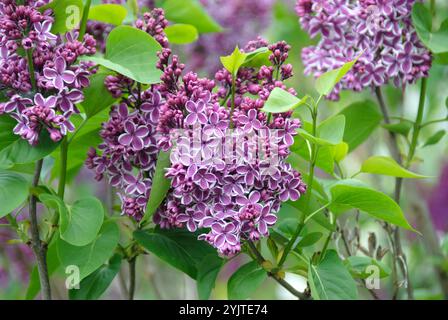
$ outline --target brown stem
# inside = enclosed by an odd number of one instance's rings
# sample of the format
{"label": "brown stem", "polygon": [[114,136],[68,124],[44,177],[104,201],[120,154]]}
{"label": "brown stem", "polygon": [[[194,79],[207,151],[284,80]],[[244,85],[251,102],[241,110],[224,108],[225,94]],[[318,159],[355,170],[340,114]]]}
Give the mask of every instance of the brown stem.
{"label": "brown stem", "polygon": [[[51,289],[49,280],[47,264],[46,259],[47,245],[41,241],[39,232],[37,214],[37,199],[35,195],[30,195],[30,216],[31,238],[31,246],[36,258],[39,277],[40,281],[42,296],[42,300],[51,300]],[[35,172],[32,186],[37,188],[42,170],[43,160],[39,160],[36,164]]]}
{"label": "brown stem", "polygon": [[[281,278],[276,274],[271,272],[267,272],[268,276],[275,280],[278,284],[285,288],[288,291],[299,299],[302,300],[309,300],[310,298],[308,295],[297,290],[285,280]],[[258,250],[252,241],[247,241],[247,242],[251,251],[254,255],[256,258],[257,262],[261,265],[266,261],[262,255]]]}
{"label": "brown stem", "polygon": [[[406,287],[409,301],[414,299],[413,290],[408,271],[406,257],[402,249],[400,232],[398,228],[388,225],[387,224],[386,229],[389,233],[392,241],[394,258],[394,266],[399,265],[402,273],[406,280],[407,285]],[[397,137],[395,133],[389,131],[389,146],[393,157],[401,166],[403,161],[399,148]],[[390,124],[391,122],[382,92],[380,87],[376,87],[375,92],[386,124]],[[399,205],[403,181],[402,178],[396,178],[395,185],[395,193],[394,198]],[[398,281],[394,280],[394,285],[398,287]]]}
{"label": "brown stem", "polygon": [[129,296],[128,295],[128,300],[134,300],[135,291],[136,273],[136,258],[137,257],[133,258],[129,261],[129,288],[128,292]]}

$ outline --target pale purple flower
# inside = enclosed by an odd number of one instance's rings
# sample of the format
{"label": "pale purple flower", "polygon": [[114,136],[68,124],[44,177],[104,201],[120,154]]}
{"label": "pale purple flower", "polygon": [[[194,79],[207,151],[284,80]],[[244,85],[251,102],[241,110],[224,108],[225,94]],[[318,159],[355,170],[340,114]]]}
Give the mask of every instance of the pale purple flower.
{"label": "pale purple flower", "polygon": [[123,179],[127,186],[125,190],[127,194],[144,194],[146,193],[147,187],[145,183],[140,179],[131,174],[123,174]]}
{"label": "pale purple flower", "polygon": [[34,23],[34,28],[37,33],[38,38],[40,41],[55,40],[57,39],[57,36],[51,33],[52,23],[48,20],[43,21],[45,22]]}
{"label": "pale purple flower", "polygon": [[290,178],[285,184],[285,189],[280,194],[280,200],[284,201],[285,202],[289,200],[294,201],[298,200],[299,199],[301,194],[299,190],[298,189],[302,183],[300,179],[296,178]]}
{"label": "pale purple flower", "polygon": [[180,214],[177,218],[178,222],[186,223],[187,228],[190,232],[194,232],[197,230],[198,226],[203,220],[205,218],[205,214],[203,210],[199,210],[190,208],[188,209],[187,209],[185,214]]}
{"label": "pale purple flower", "polygon": [[129,146],[138,151],[143,149],[145,146],[144,138],[146,138],[149,133],[148,127],[141,126],[137,127],[134,123],[130,121],[126,121],[124,125],[125,132],[117,139],[122,145]]}
{"label": "pale purple flower", "polygon": [[274,226],[277,221],[277,216],[271,212],[271,208],[270,205],[265,205],[261,211],[260,217],[257,219],[258,225],[258,229],[261,234],[265,236],[269,235],[268,227]]}
{"label": "pale purple flower", "polygon": [[195,123],[206,124],[208,121],[206,115],[204,114],[205,110],[205,102],[202,100],[197,101],[199,102],[189,101],[186,104],[186,109],[189,113],[187,117],[185,119],[185,124],[191,126],[197,124]]}
{"label": "pale purple flower", "polygon": [[46,98],[43,97],[41,93],[37,93],[34,98],[34,101],[35,105],[43,108],[47,108],[54,109],[56,105],[57,101],[57,98],[54,96],[50,96]]}
{"label": "pale purple flower", "polygon": [[55,59],[54,64],[54,68],[45,68],[44,73],[45,77],[52,82],[53,86],[59,90],[59,91],[63,90],[65,83],[70,84],[75,81],[75,74],[72,70],[67,70],[67,65],[65,59],[59,56]]}
{"label": "pale purple flower", "polygon": [[18,95],[14,95],[9,101],[4,104],[4,112],[9,113],[16,110],[21,113],[25,108],[33,103],[31,99],[27,98],[24,98]]}
{"label": "pale purple flower", "polygon": [[216,223],[211,226],[213,233],[217,235],[216,236],[214,240],[214,244],[218,249],[222,249],[228,246],[234,246],[238,244],[239,242],[236,232],[238,231],[234,223],[229,223],[225,225],[219,224],[221,223]]}
{"label": "pale purple flower", "polygon": [[242,124],[244,125],[244,130],[249,131],[255,129],[260,129],[261,127],[261,123],[258,119],[258,113],[256,110],[252,109],[248,112],[247,116],[245,115],[241,115],[238,117],[238,121]]}

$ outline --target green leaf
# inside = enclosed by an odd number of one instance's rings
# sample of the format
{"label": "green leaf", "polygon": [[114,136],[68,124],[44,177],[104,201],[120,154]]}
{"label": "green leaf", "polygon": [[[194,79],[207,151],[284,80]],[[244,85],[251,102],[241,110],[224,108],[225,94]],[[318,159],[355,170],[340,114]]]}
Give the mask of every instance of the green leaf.
{"label": "green leaf", "polygon": [[310,285],[312,298],[316,300],[356,300],[358,295],[357,290],[356,283],[339,258],[337,252],[333,250],[327,250],[324,257],[317,265],[309,263],[308,277],[308,281]]}
{"label": "green leaf", "polygon": [[389,131],[395,133],[400,134],[407,137],[410,131],[413,127],[413,123],[409,121],[401,121],[401,122],[393,124],[383,124],[382,126]]}
{"label": "green leaf", "polygon": [[175,44],[188,44],[197,41],[199,35],[197,30],[194,26],[187,24],[175,24],[169,26],[164,30],[167,37],[170,43]]}
{"label": "green leaf", "polygon": [[[87,156],[88,151],[90,147],[94,147],[101,143],[102,140],[99,134],[100,129],[99,125],[97,129],[84,134],[78,134],[70,144],[68,151],[67,176],[67,181],[69,182],[73,180],[76,176],[85,163]],[[52,173],[52,178],[57,178],[60,173],[61,160],[59,151],[52,154],[56,160],[53,166]],[[87,129],[87,125],[83,128]]]}
{"label": "green leaf", "polygon": [[101,228],[104,217],[104,209],[102,203],[96,198],[90,197],[76,201],[73,205],[69,207],[68,214],[67,216],[61,215],[60,220],[60,224],[61,238],[71,244],[78,246],[84,246],[92,242],[96,237]]}
{"label": "green leaf", "polygon": [[116,254],[109,260],[108,264],[103,265],[97,270],[93,273],[81,281],[79,289],[73,289],[69,290],[69,296],[70,300],[98,300],[111,284],[114,279],[118,273],[120,269],[122,260],[122,255]]}
{"label": "green leaf", "polygon": [[356,62],[357,62],[358,58],[354,60],[346,63],[341,67],[327,72],[320,76],[316,81],[316,89],[320,95],[326,95],[330,94],[333,89],[338,82],[349,72]]}
{"label": "green leaf", "polygon": [[426,140],[425,144],[422,146],[424,147],[437,144],[441,139],[445,136],[446,132],[445,130],[440,130],[438,131]]}
{"label": "green leaf", "polygon": [[251,52],[247,53],[246,59],[243,65],[243,67],[247,67],[256,68],[260,67],[264,65],[270,65],[272,64],[269,59],[269,58],[272,53],[267,47],[261,47]]}
{"label": "green leaf", "polygon": [[115,222],[111,221],[106,221],[103,225],[95,240],[87,246],[75,246],[66,242],[61,239],[58,243],[58,255],[63,266],[66,267],[72,265],[77,265],[80,269],[80,280],[84,279],[100,267],[106,261],[111,257],[119,241],[119,229]]}
{"label": "green leaf", "polygon": [[423,3],[416,2],[414,5],[412,12],[412,20],[418,35],[423,44],[435,54],[439,54],[448,52],[448,19],[443,21],[438,31],[432,31],[432,16],[430,12]]}
{"label": "green leaf", "polygon": [[283,113],[288,111],[293,110],[302,105],[305,104],[308,99],[308,96],[303,97],[305,98],[300,99],[288,92],[280,88],[275,88],[270,94],[268,99],[263,106],[262,111],[266,112],[275,113]]}
{"label": "green leaf", "polygon": [[79,23],[81,20],[83,9],[83,0],[54,0],[46,5],[39,8],[39,12],[44,12],[48,9],[52,9],[55,20],[52,26],[51,33],[64,33],[78,27]]}
{"label": "green leaf", "polygon": [[301,238],[296,246],[296,248],[302,248],[311,246],[318,242],[322,237],[324,235],[320,232],[312,232],[305,235],[305,236]]}
{"label": "green leaf", "polygon": [[335,146],[341,143],[343,138],[345,127],[345,115],[336,115],[322,122],[319,126],[316,131],[317,136],[313,136],[311,133],[310,124],[304,123],[304,127],[297,130],[300,136],[313,143],[322,146]]}
{"label": "green leaf", "polygon": [[387,266],[380,262],[370,257],[362,256],[349,256],[344,262],[344,263],[354,277],[358,278],[365,279],[372,274],[367,272],[367,268],[373,266],[377,267],[379,271],[380,278],[384,278],[388,276],[391,271]]}
{"label": "green leaf", "polygon": [[104,217],[104,210],[102,204],[98,199],[91,197],[76,201],[72,206],[68,206],[57,196],[44,193],[39,196],[39,198],[47,207],[56,209],[59,211],[60,219],[60,229],[61,239],[75,246],[85,246],[92,242],[96,237],[102,225]]}
{"label": "green leaf", "polygon": [[155,186],[151,190],[149,199],[147,204],[146,209],[145,215],[143,219],[143,222],[147,221],[156,211],[165,199],[166,195],[169,190],[171,185],[171,181],[165,177],[166,170],[170,165],[170,154],[167,152],[160,151],[158,158],[154,175],[152,181],[152,185]]}
{"label": "green leaf", "polygon": [[0,170],[0,219],[8,214],[9,214],[20,205],[28,198],[29,190],[29,185],[27,181],[20,175],[16,173]]}
{"label": "green leaf", "polygon": [[0,115],[0,168],[8,168],[16,164],[25,164],[34,162],[45,157],[55,150],[60,144],[52,141],[47,131],[43,129],[41,136],[40,135],[38,145],[32,146],[25,140],[12,132],[17,123],[16,121],[7,115]]}
{"label": "green leaf", "polygon": [[235,300],[243,300],[249,298],[267,278],[267,274],[265,270],[258,265],[257,261],[253,261],[244,265],[237,270],[230,278],[227,285],[228,299]]}
{"label": "green leaf", "polygon": [[202,261],[205,256],[212,254],[218,257],[215,249],[204,241],[198,241],[199,232],[193,233],[186,230],[164,230],[158,229],[156,230],[140,230],[134,232],[134,238],[146,249],[164,261],[176,268],[184,272],[194,279],[197,279],[197,270],[198,266]]}
{"label": "green leaf", "polygon": [[344,136],[343,140],[349,145],[349,152],[353,151],[367,139],[380,123],[382,119],[382,115],[378,111],[376,104],[371,101],[367,100],[365,101],[357,102],[350,105],[341,111],[340,114],[345,116],[346,122]]}
{"label": "green leaf", "polygon": [[221,32],[223,30],[221,26],[206,12],[201,4],[196,0],[165,0],[161,5],[165,12],[166,18],[170,21],[177,23],[189,24],[195,26],[197,30],[201,33]]}
{"label": "green leaf", "polygon": [[240,68],[244,63],[246,59],[247,55],[238,48],[238,45],[234,50],[232,54],[228,56],[224,56],[220,57],[220,60],[223,65],[227,71],[229,71],[235,78]]}
{"label": "green leaf", "polygon": [[117,26],[122,24],[127,15],[127,10],[123,6],[116,4],[101,4],[99,5],[91,6],[89,13],[89,20],[93,20],[103,22],[109,24],[115,25]]}
{"label": "green leaf", "polygon": [[209,299],[212,289],[214,288],[217,277],[224,263],[224,260],[217,257],[216,254],[212,254],[205,256],[198,266],[197,269],[197,287],[198,295],[199,299],[204,300]]}
{"label": "green leaf", "polygon": [[361,168],[361,172],[366,173],[377,174],[397,177],[406,178],[427,178],[427,176],[420,175],[412,172],[402,167],[393,159],[389,157],[385,156],[373,156],[364,161]]}
{"label": "green leaf", "polygon": [[333,145],[337,145],[341,143],[343,139],[345,128],[345,115],[336,115],[322,122],[317,129],[317,134],[319,138],[329,142]]}
{"label": "green leaf", "polygon": [[160,44],[144,31],[128,26],[119,26],[112,30],[107,40],[106,47],[106,53],[104,57],[96,56],[83,58],[83,60],[92,61],[114,71],[143,84],[152,84],[160,82],[161,71],[156,68],[156,64],[158,60],[157,52],[162,50]]}
{"label": "green leaf", "polygon": [[195,279],[197,275],[197,270],[195,261],[190,255],[187,250],[175,241],[166,235],[152,232],[136,231],[134,233],[134,237],[138,243],[144,247],[144,248],[172,266],[180,270]]}
{"label": "green leaf", "polygon": [[332,197],[332,210],[334,210],[334,205],[342,207],[345,209],[352,208],[358,209],[376,218],[404,228],[410,230],[415,231],[409,224],[404,215],[399,205],[392,199],[383,193],[363,186],[354,184],[350,181],[346,181],[342,180],[331,187],[330,190]]}
{"label": "green leaf", "polygon": [[334,160],[337,162],[341,162],[346,156],[348,154],[349,146],[347,143],[343,142],[340,143],[333,147],[334,149]]}

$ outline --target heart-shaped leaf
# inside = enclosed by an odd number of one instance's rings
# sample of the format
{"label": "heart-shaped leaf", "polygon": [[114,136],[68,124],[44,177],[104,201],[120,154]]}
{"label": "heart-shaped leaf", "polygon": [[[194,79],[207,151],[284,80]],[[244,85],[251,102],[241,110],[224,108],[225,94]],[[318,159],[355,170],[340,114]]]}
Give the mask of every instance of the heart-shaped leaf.
{"label": "heart-shaped leaf", "polygon": [[157,53],[163,49],[157,41],[144,31],[128,26],[119,26],[112,30],[106,42],[106,53],[104,57],[98,56],[88,57],[84,57],[83,60],[90,60],[107,68],[143,84],[152,84],[160,82],[161,71],[155,68],[158,60]]}

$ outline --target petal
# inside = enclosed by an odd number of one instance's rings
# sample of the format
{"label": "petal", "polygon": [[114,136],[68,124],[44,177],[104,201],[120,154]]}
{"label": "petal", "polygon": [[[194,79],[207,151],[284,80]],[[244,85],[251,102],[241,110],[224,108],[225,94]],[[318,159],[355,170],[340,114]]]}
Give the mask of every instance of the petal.
{"label": "petal", "polygon": [[75,74],[71,71],[66,71],[62,73],[62,78],[64,81],[65,82],[69,84],[73,83],[75,80]]}
{"label": "petal", "polygon": [[126,121],[124,125],[125,131],[130,134],[134,134],[136,129],[136,127],[134,123],[130,121]]}
{"label": "petal", "polygon": [[133,137],[132,142],[132,146],[135,150],[139,151],[143,149],[144,148],[144,144],[142,139],[138,137]]}
{"label": "petal", "polygon": [[215,239],[214,241],[214,245],[218,248],[220,248],[225,244],[226,238],[223,234],[219,234]]}
{"label": "petal", "polygon": [[139,137],[146,137],[149,133],[149,132],[148,128],[142,126],[140,127],[135,131],[135,135]]}
{"label": "petal", "polygon": [[188,125],[194,125],[197,121],[197,115],[196,113],[192,113],[188,115],[185,119],[185,124]]}
{"label": "petal", "polygon": [[126,133],[123,134],[119,136],[121,137],[118,138],[118,142],[123,145],[127,146],[130,145],[130,144],[132,140],[132,136]]}
{"label": "petal", "polygon": [[66,69],[66,63],[65,59],[59,56],[59,57],[56,58],[55,63],[55,70],[56,70],[58,74],[62,74]]}
{"label": "petal", "polygon": [[39,106],[45,106],[45,100],[42,95],[42,94],[39,93],[35,95],[34,100],[35,104]]}
{"label": "petal", "polygon": [[58,76],[57,72],[53,69],[49,68],[45,68],[43,72],[45,77],[48,79],[53,79]]}

